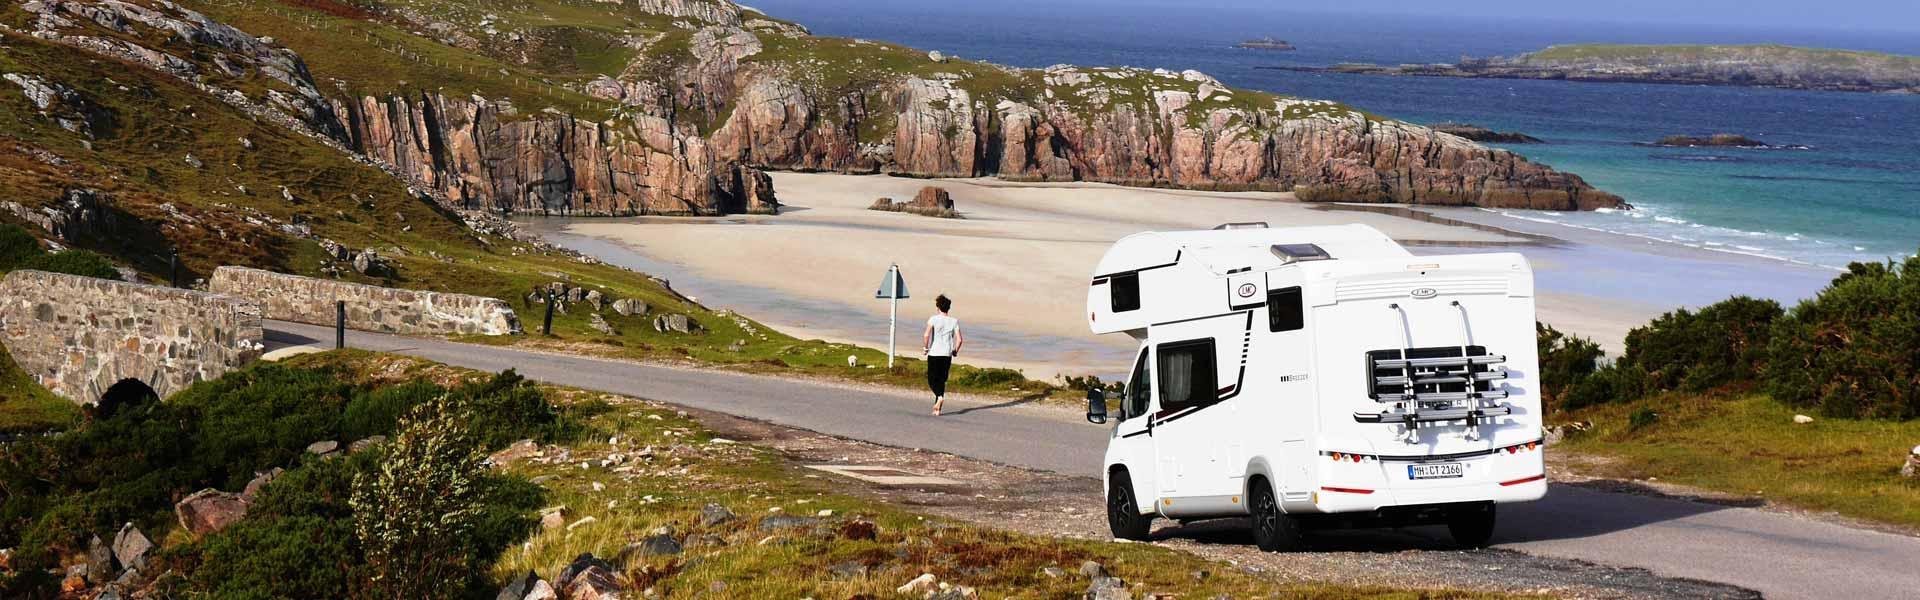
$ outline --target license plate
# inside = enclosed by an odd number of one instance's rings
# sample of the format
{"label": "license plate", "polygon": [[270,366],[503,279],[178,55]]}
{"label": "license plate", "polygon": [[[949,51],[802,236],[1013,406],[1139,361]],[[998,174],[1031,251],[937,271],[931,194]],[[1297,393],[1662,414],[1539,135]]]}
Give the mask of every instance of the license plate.
{"label": "license plate", "polygon": [[1459,463],[1440,463],[1434,464],[1408,465],[1408,477],[1415,480],[1430,479],[1460,478],[1464,476],[1464,466]]}

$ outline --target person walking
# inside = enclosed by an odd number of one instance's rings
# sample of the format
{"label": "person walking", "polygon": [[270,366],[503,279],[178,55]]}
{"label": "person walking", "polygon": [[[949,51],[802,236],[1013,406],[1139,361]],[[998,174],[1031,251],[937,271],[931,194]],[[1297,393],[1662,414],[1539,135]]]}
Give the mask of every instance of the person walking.
{"label": "person walking", "polygon": [[946,384],[953,360],[964,344],[964,337],[958,320],[949,315],[953,301],[944,295],[940,295],[934,300],[938,313],[929,318],[923,334],[923,347],[927,360],[927,381],[935,398],[932,413],[935,417],[941,414]]}

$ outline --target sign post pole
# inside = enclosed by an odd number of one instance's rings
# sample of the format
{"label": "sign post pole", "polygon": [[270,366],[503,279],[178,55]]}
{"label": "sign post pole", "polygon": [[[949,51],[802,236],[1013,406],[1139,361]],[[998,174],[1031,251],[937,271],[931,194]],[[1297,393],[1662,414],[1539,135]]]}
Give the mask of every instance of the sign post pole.
{"label": "sign post pole", "polygon": [[890,303],[888,356],[888,368],[892,369],[895,363],[897,343],[897,328],[898,300],[909,297],[904,280],[900,273],[897,263],[890,265],[884,279],[875,295],[876,298],[888,299]]}
{"label": "sign post pole", "polygon": [[[888,369],[894,368],[896,350],[898,293],[890,294],[889,342],[888,363]],[[898,277],[898,265],[891,265],[889,271],[889,278]]]}

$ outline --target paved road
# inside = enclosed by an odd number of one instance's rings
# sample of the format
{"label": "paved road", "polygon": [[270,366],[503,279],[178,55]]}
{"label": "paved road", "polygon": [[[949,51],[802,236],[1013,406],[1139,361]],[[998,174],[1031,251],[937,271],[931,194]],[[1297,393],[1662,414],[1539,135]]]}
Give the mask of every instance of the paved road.
{"label": "paved road", "polygon": [[[1503,507],[1497,545],[1540,555],[1646,568],[1661,575],[1722,582],[1761,591],[1770,598],[1843,598],[1847,600],[1920,597],[1920,538],[1850,528],[1756,509],[1720,507],[1644,496],[1608,493],[1561,485],[1540,502]],[[537,380],[679,404],[894,446],[927,449],[1026,467],[1094,477],[1099,471],[1108,430],[1047,410],[1008,404],[950,403],[947,417],[928,417],[926,405],[902,394],[742,374],[685,370],[351,331],[347,341],[351,347],[400,353],[465,367],[494,371],[510,368]],[[333,340],[330,328],[269,321],[270,348]]]}

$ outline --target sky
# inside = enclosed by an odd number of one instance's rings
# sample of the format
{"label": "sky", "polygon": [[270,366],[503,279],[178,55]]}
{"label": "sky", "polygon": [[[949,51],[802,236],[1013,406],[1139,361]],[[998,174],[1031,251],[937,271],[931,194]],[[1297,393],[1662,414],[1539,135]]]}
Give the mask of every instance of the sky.
{"label": "sky", "polygon": [[[1048,4],[1079,7],[1117,6],[1198,8],[1207,6],[1292,12],[1450,16],[1478,18],[1515,17],[1531,20],[1579,21],[1590,20],[1621,23],[1648,23],[1792,30],[1828,30],[1909,31],[1920,32],[1920,0],[1458,0],[1062,0],[958,0],[977,9],[1000,5],[1029,7]],[[955,0],[813,0],[820,3],[853,6],[877,3],[952,8]]]}

